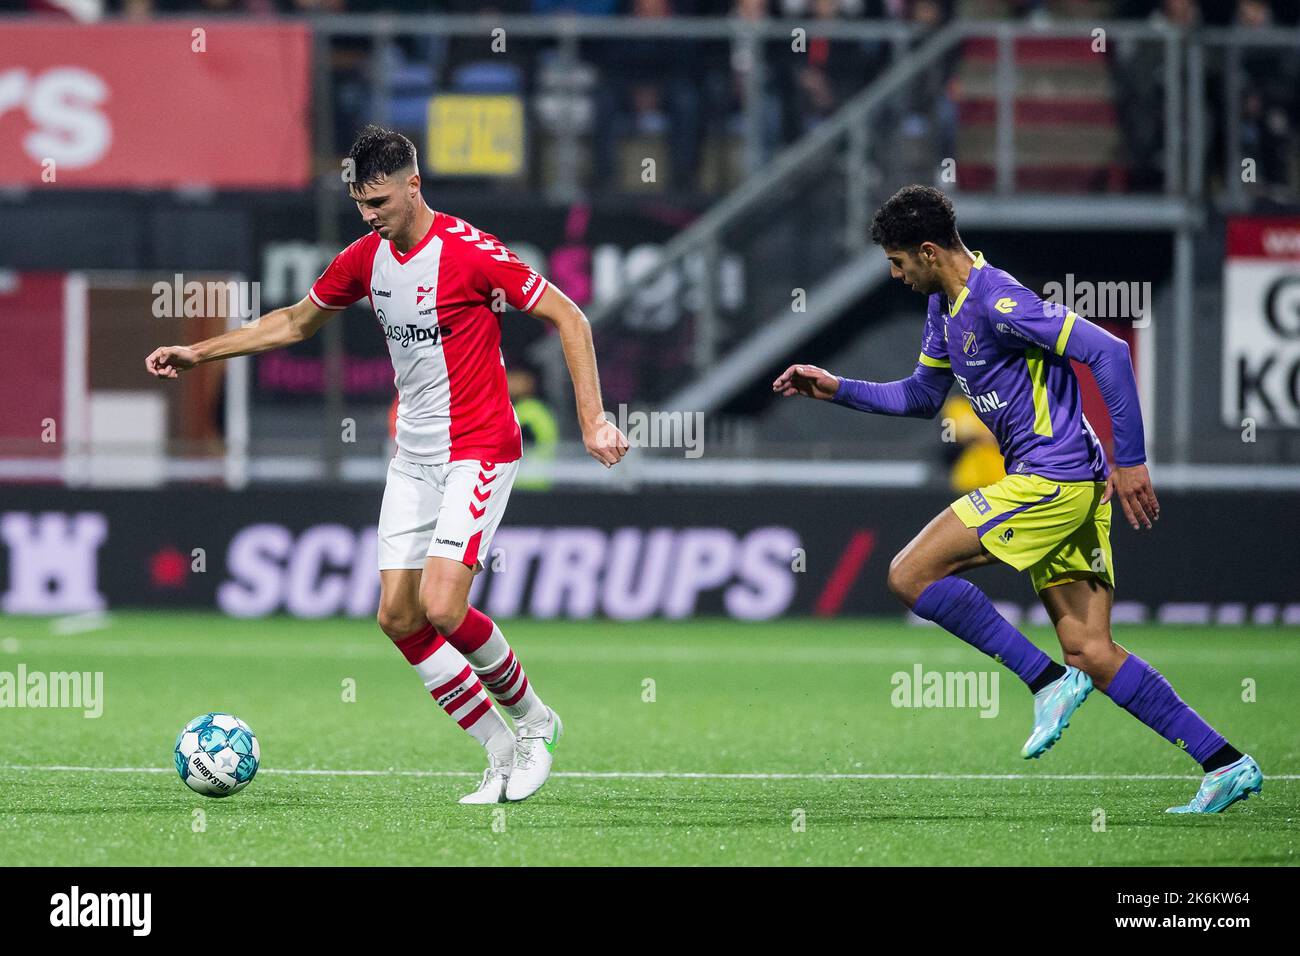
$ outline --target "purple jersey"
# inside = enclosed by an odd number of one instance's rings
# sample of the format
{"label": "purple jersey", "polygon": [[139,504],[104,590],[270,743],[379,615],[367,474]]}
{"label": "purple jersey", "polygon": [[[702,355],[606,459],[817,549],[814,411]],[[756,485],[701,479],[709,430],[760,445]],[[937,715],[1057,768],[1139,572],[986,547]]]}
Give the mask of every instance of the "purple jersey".
{"label": "purple jersey", "polygon": [[[949,307],[942,292],[930,296],[920,362],[926,367],[950,371],[978,416],[998,440],[1008,474],[1028,473],[1059,481],[1103,481],[1109,473],[1103,448],[1083,413],[1081,392],[1070,359],[1087,360],[1085,350],[1071,347],[1071,333],[1079,317],[1059,304],[1046,302],[1007,273],[986,263],[982,254],[977,254],[966,286]],[[1141,448],[1141,418],[1137,418],[1138,444]],[[1121,464],[1135,463],[1116,455]]]}

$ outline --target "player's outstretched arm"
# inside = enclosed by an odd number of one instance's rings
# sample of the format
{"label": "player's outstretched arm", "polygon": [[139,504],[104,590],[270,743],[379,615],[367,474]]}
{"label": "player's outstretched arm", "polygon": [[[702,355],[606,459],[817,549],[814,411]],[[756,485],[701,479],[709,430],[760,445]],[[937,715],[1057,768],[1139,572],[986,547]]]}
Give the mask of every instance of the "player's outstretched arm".
{"label": "player's outstretched arm", "polygon": [[336,311],[323,309],[308,297],[292,306],[274,310],[241,327],[189,346],[167,346],[156,349],[146,359],[146,369],[156,377],[176,379],[180,372],[204,363],[245,355],[261,353],[300,342],[313,335]]}
{"label": "player's outstretched arm", "polygon": [[879,383],[840,378],[814,365],[792,365],[773,382],[773,390],[782,396],[802,395],[862,411],[897,416],[933,418],[941,408],[953,380],[950,371],[919,364],[911,377],[893,382]]}
{"label": "player's outstretched arm", "polygon": [[566,361],[574,387],[576,407],[584,444],[589,454],[607,467],[617,464],[628,451],[628,441],[618,428],[605,418],[592,337],[589,322],[580,308],[551,283],[530,313],[555,326],[559,334]]}

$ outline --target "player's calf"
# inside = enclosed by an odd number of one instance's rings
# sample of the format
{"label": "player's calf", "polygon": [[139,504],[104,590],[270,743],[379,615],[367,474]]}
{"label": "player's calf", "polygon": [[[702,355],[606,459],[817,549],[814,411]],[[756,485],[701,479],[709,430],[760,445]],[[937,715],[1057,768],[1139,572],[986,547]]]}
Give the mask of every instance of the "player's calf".
{"label": "player's calf", "polygon": [[459,626],[447,636],[448,642],[464,655],[487,691],[514,720],[516,727],[513,762],[506,794],[508,800],[524,800],[542,786],[550,775],[554,748],[561,731],[560,719],[542,701],[530,683],[522,665],[495,622],[471,606]]}
{"label": "player's calf", "polygon": [[[488,755],[489,767],[478,789],[461,800],[462,803],[480,803],[504,800],[505,785],[514,755],[514,736],[502,716],[491,704],[466,660],[440,637],[421,611],[418,603],[390,598],[381,600],[377,618],[379,626],[420,676],[422,683],[442,709],[464,730],[484,747]],[[401,591],[400,583],[385,581],[385,592]]]}
{"label": "player's calf", "polygon": [[1257,764],[1230,744],[1195,711],[1184,702],[1161,673],[1135,654],[1128,654],[1103,693],[1140,721],[1185,752],[1201,765],[1206,777],[1196,798],[1184,808],[1172,808],[1173,812],[1216,812],[1245,797],[1248,792],[1258,792],[1263,779]]}
{"label": "player's calf", "polygon": [[447,635],[447,641],[463,655],[494,699],[514,719],[518,733],[544,730],[551,723],[551,714],[530,683],[527,674],[497,625],[476,608],[470,607],[457,628]]}

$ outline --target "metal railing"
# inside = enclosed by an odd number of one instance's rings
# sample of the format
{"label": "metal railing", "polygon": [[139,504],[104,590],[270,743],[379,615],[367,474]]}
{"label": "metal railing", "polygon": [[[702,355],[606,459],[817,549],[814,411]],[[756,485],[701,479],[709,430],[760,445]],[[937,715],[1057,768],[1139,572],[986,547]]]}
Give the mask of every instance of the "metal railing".
{"label": "metal railing", "polygon": [[[961,27],[951,24],[925,40],[905,58],[900,58],[881,78],[672,239],[665,247],[659,264],[632,281],[614,298],[596,304],[589,314],[602,338],[615,334],[609,327],[628,314],[642,294],[665,280],[694,274],[701,287],[698,304],[682,332],[693,340],[691,369],[696,376],[716,371],[718,361],[729,356],[723,340],[734,348],[765,326],[808,310],[807,297],[841,267],[866,252],[870,211],[889,187],[873,169],[870,152],[880,137],[872,121],[893,106],[891,102],[950,51],[961,34]],[[771,261],[771,243],[764,240],[774,231],[788,230],[791,220],[803,227],[788,245],[792,247],[815,242],[819,255],[813,264],[802,263],[797,275]],[[732,316],[723,317],[717,264],[727,255],[740,255],[744,263],[748,294]],[[661,376],[639,391],[641,400],[665,399],[671,407],[699,407],[697,394],[681,392],[689,381],[669,381],[673,388],[656,392]],[[817,201],[830,185],[833,202]],[[829,223],[823,217],[841,215]]]}
{"label": "metal railing", "polygon": [[[1187,53],[1187,69],[1189,78],[1188,123],[1189,132],[1188,185],[1189,194],[1196,199],[1206,194],[1205,185],[1208,172],[1205,167],[1207,139],[1204,127],[1208,81],[1207,59],[1215,58],[1222,71],[1224,84],[1222,127],[1226,132],[1223,175],[1224,192],[1218,199],[1224,208],[1238,210],[1248,208],[1250,201],[1242,168],[1245,157],[1242,142],[1242,107],[1246,78],[1242,55],[1247,49],[1289,51],[1294,61],[1300,60],[1300,29],[1259,29],[1235,27],[1199,30],[1190,35]],[[1293,137],[1291,145],[1293,162],[1300,146]],[[1293,63],[1292,82],[1300,85]],[[1293,170],[1293,176],[1300,175],[1300,170]]]}
{"label": "metal railing", "polygon": [[[1235,211],[1250,206],[1252,187],[1242,177],[1242,100],[1251,80],[1247,54],[1253,50],[1300,51],[1300,29],[1186,29],[1132,22],[1034,24],[958,21],[928,34],[911,24],[790,19],[686,18],[667,19],[486,16],[332,15],[306,17],[314,37],[317,240],[326,247],[341,246],[338,211],[347,205],[336,172],[342,144],[336,141],[332,51],[337,40],[359,36],[371,45],[366,77],[373,120],[384,124],[394,81],[380,52],[405,39],[481,41],[486,54],[495,36],[545,45],[559,74],[579,72],[588,44],[636,40],[720,42],[745,63],[738,129],[740,183],[664,246],[658,263],[630,280],[616,296],[587,309],[599,336],[634,341],[646,334],[634,315],[669,294],[685,317],[672,336],[684,347],[671,355],[677,368],[649,377],[635,398],[650,403],[680,394],[790,314],[792,284],[813,298],[847,275],[864,285],[871,277],[853,270],[870,250],[867,237],[871,209],[894,188],[919,174],[898,159],[903,113],[897,98],[916,80],[935,73],[971,39],[993,40],[993,175],[991,192],[956,194],[962,223],[1003,228],[1162,229],[1174,236],[1172,305],[1160,346],[1173,354],[1171,422],[1172,460],[1187,463],[1193,455],[1193,245],[1209,205]],[[1158,189],[1155,193],[1076,196],[1018,191],[1017,170],[1026,151],[1015,113],[1026,71],[1015,55],[1021,40],[1063,38],[1095,42],[1100,30],[1108,58],[1124,47],[1149,71],[1159,105]],[[884,44],[893,65],[837,112],[773,157],[764,112],[776,44],[790,45],[799,29],[806,39],[823,38]],[[577,158],[585,135],[577,126],[560,124],[553,142],[555,175],[545,183],[548,201],[570,201],[587,195]],[[323,331],[327,382],[324,420],[333,427],[343,416],[341,324],[335,322]],[[321,440],[322,477],[346,478],[350,468],[339,441]],[[930,154],[925,170],[941,186],[939,161],[955,158],[959,182],[964,159],[960,152],[951,158]],[[785,250],[809,243],[816,240],[803,263],[782,262]],[[558,385],[556,407],[568,407],[567,377],[550,376]],[[1207,88],[1223,83],[1219,112],[1212,116]],[[1209,144],[1223,142],[1222,169],[1209,165]],[[1222,193],[1210,188],[1222,172]]]}
{"label": "metal railing", "polygon": [[[865,253],[870,212],[897,187],[919,178],[952,190],[960,183],[963,158],[929,154],[920,166],[892,163],[890,153],[901,143],[899,98],[972,39],[989,37],[996,41],[996,195],[1000,210],[975,202],[963,222],[979,226],[985,212],[999,218],[1022,203],[1037,211],[1028,222],[1042,221],[1041,200],[1014,194],[1017,155],[1014,105],[1018,90],[1015,43],[1020,38],[1074,38],[1093,41],[1093,28],[1083,25],[1054,25],[1038,28],[1006,23],[974,23],[957,21],[926,38],[870,86],[667,243],[658,264],[634,278],[613,298],[595,304],[588,313],[602,336],[608,338],[636,312],[638,302],[659,286],[678,287],[691,275],[703,284],[683,330],[696,344],[688,357],[693,375],[725,383],[716,366],[728,356],[716,343],[735,345],[789,316],[792,285],[812,295],[812,288]],[[770,263],[772,243],[763,239],[786,226],[773,212],[799,207],[843,211],[831,226],[840,241],[820,245],[824,257],[798,281],[786,282],[779,263]],[[747,296],[735,317],[727,315],[720,302],[718,261],[739,256],[746,273],[769,277],[767,296]],[[1157,41],[1166,59],[1165,76],[1179,76],[1181,32],[1170,28],[1143,24],[1107,24],[1106,41]],[[1113,228],[1117,213],[1151,224],[1152,196],[1109,196],[1105,215],[1097,217],[1094,201],[1065,214],[1085,228]],[[1165,201],[1157,219],[1173,225],[1193,218],[1179,194],[1182,164],[1177,147],[1165,154]],[[679,378],[665,391],[642,390],[642,398],[665,398],[673,408],[683,401],[717,405]],[[1165,91],[1166,141],[1176,145],[1181,87],[1174,81]],[[944,183],[941,170],[945,159],[955,162],[958,183]],[[862,291],[882,277],[862,269]],[[834,202],[816,200],[830,186]],[[761,369],[761,356],[750,356],[749,365]],[[634,321],[626,334],[637,334]]]}
{"label": "metal railing", "polygon": [[[484,53],[509,53],[511,41],[521,40],[554,45],[555,69],[558,74],[576,76],[583,62],[583,42],[612,43],[623,41],[715,41],[730,44],[732,62],[749,64],[742,72],[745,92],[741,106],[742,169],[745,175],[757,173],[767,160],[764,108],[772,44],[797,44],[820,38],[886,44],[896,59],[922,30],[915,24],[894,21],[798,20],[697,17],[658,18],[500,15],[413,15],[351,14],[308,17],[315,36],[317,63],[328,63],[329,43],[339,37],[368,37],[380,51],[400,37],[481,40]],[[548,198],[561,202],[572,201],[584,193],[578,177],[579,129],[572,124],[557,128],[555,181],[547,185]],[[375,123],[385,124],[385,107],[391,101],[391,75],[383,67],[383,57],[372,57],[370,74]]]}

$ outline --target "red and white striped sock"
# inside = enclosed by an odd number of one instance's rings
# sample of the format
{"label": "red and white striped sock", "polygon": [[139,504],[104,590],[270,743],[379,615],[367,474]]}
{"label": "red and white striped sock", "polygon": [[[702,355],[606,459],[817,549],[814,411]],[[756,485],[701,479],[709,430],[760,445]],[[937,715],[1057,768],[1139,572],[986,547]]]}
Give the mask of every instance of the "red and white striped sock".
{"label": "red and white striped sock", "polygon": [[455,632],[447,636],[448,642],[466,658],[493,698],[515,721],[516,729],[530,728],[543,729],[549,725],[551,715],[530,684],[522,666],[515,656],[497,625],[479,610],[470,607],[465,619]]}
{"label": "red and white striped sock", "polygon": [[468,733],[482,744],[489,753],[500,760],[510,760],[513,756],[514,736],[505,720],[492,705],[480,681],[466,659],[430,625],[394,643],[419,674],[424,684],[440,707]]}

